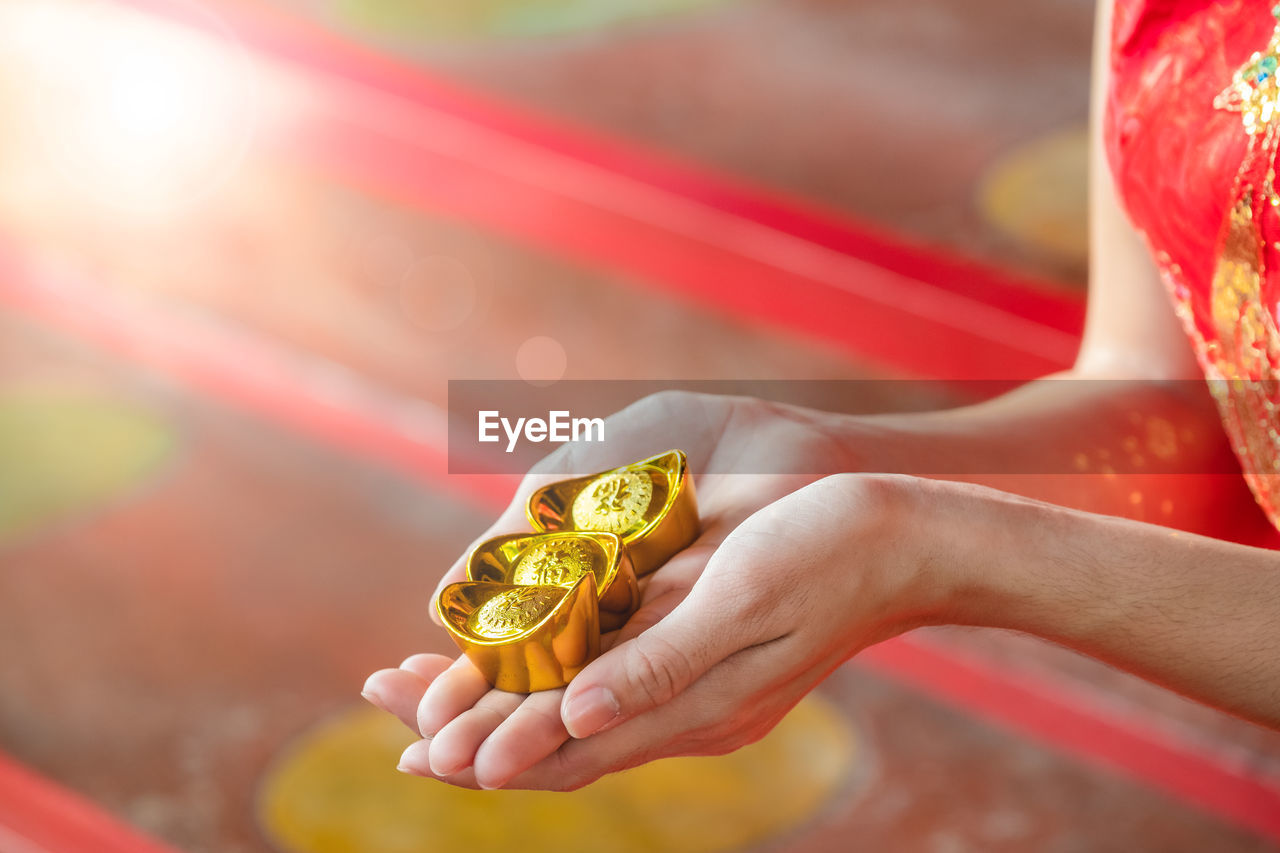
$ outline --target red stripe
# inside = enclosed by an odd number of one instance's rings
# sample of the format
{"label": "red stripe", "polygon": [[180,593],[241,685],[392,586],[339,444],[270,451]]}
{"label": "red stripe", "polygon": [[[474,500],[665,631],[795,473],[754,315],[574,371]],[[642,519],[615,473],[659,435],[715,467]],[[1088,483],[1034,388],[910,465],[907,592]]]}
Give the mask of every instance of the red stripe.
{"label": "red stripe", "polygon": [[139,853],[176,853],[173,849],[136,831],[82,798],[71,793],[0,754],[0,851],[7,853]]}
{"label": "red stripe", "polygon": [[[490,511],[506,506],[516,482],[510,477],[458,477],[444,474],[445,430],[411,403],[371,390],[352,377],[335,378],[292,354],[246,336],[211,327],[191,317],[113,296],[110,290],[72,277],[27,269],[0,245],[0,301],[36,320],[73,333],[156,370],[177,375],[196,390],[285,425],[303,434],[457,491]],[[1280,841],[1280,793],[1273,783],[1187,739],[1158,734],[1147,717],[1124,718],[1066,684],[1003,671],[986,662],[908,637],[866,650],[858,661],[916,689],[1081,759],[1114,769],[1209,812]]]}
{"label": "red stripe", "polygon": [[512,475],[460,475],[448,473],[446,413],[427,403],[380,392],[341,368],[300,357],[260,339],[197,316],[159,308],[147,302],[113,294],[109,288],[91,285],[70,273],[34,270],[0,243],[0,300],[13,309],[156,371],[173,376],[193,388],[324,442],[475,500],[487,508],[506,505],[519,482]]}
{"label": "red stripe", "polygon": [[[1072,360],[1084,317],[1080,298],[1038,288],[990,268],[888,238],[871,226],[822,208],[701,171],[604,135],[557,124],[464,90],[412,66],[377,55],[300,21],[232,4],[230,26],[249,47],[279,61],[297,64],[326,83],[343,115],[319,118],[288,142],[288,153],[408,204],[464,218],[590,264],[642,278],[649,284],[752,321],[786,326],[897,370],[942,378],[1025,379],[1064,367]],[[116,0],[136,8],[166,15],[172,5],[164,0]]]}
{"label": "red stripe", "polygon": [[907,636],[867,649],[856,658],[858,664],[958,708],[1036,740],[1066,754],[1141,781],[1180,800],[1274,840],[1280,841],[1280,778],[1262,776],[1256,767],[1154,727],[1149,716],[1136,713],[1125,717],[1114,706],[1100,701],[1104,694],[1026,673],[1011,674],[980,658],[945,649],[916,636]]}
{"label": "red stripe", "polygon": [[[572,194],[550,189],[544,177],[560,163],[546,164],[547,154],[526,149],[518,154],[469,128],[449,128],[458,133],[423,133],[402,139],[336,123],[316,128],[301,141],[312,161],[346,180],[411,205],[445,212],[601,267],[626,271],[627,280],[642,279],[649,286],[747,320],[791,328],[897,371],[949,379],[1026,379],[1066,367],[1074,355],[1078,338],[944,290],[931,290],[898,273],[764,227],[674,199],[647,199],[629,182],[564,181],[563,169],[555,179],[583,192]],[[660,203],[668,207],[664,222],[643,215]],[[466,154],[479,149],[490,155],[477,162]],[[617,209],[628,198],[636,201],[629,209]],[[677,215],[683,227],[672,227]]]}

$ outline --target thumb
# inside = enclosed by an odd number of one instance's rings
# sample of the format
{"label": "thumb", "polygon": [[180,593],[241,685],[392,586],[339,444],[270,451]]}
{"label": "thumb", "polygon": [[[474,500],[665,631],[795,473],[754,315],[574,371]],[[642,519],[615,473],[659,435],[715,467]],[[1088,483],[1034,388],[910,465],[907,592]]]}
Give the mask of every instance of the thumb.
{"label": "thumb", "polygon": [[694,606],[691,595],[666,617],[639,635],[615,646],[589,665],[571,682],[562,700],[561,717],[568,732],[575,738],[584,738],[612,727],[674,699],[713,666],[743,647],[756,641],[744,637],[739,624],[725,601],[715,602],[711,608]]}

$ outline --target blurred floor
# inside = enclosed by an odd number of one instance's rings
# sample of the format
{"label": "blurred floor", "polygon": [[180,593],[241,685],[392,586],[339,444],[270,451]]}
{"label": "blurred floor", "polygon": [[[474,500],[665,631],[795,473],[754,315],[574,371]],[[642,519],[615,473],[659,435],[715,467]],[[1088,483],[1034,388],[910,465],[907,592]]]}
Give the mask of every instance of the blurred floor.
{"label": "blurred floor", "polygon": [[[0,464],[0,747],[158,836],[190,851],[268,851],[272,830],[257,819],[259,784],[294,739],[350,711],[365,674],[417,650],[446,650],[448,642],[424,617],[434,579],[493,513],[436,479],[423,479],[305,434],[217,392],[216,381],[178,381],[167,353],[83,334],[73,292],[58,320],[17,300],[0,321],[0,438],[20,447]],[[1083,117],[1088,7],[1075,3],[899,6],[883,3],[671,3],[672,14],[644,21],[584,20],[567,2],[510,24],[513,4],[488,3],[484,27],[462,14],[437,37],[421,23],[430,5],[401,4],[389,19],[404,37],[389,45],[375,5],[326,4],[323,20],[533,109],[584,122],[936,243],[1066,282],[1079,281],[1084,262],[1061,191],[1080,170],[1071,130]],[[379,195],[290,156],[288,122],[326,102],[324,83],[268,67],[254,81],[272,111],[245,159],[197,202],[156,213],[103,204],[82,172],[48,176],[40,135],[12,117],[0,138],[0,250],[78,279],[87,313],[106,303],[133,306],[171,333],[206,327],[249,336],[340,377],[343,388],[443,407],[447,378],[516,378],[522,346],[536,339],[560,348],[565,378],[855,378],[887,375],[843,349],[652,289],[643,277],[603,269],[457,215]],[[1155,790],[964,715],[857,667],[840,671],[826,689],[856,746],[846,777],[812,810],[758,844],[798,850],[880,850],[1257,850],[1266,842]],[[984,655],[1029,678],[1059,679],[1214,754],[1240,756],[1259,780],[1280,780],[1278,738],[1056,649],[1004,635],[940,632],[936,642]],[[897,385],[866,409],[912,408],[955,401],[953,389],[921,383]],[[0,49],[0,105],[24,104],[29,93]],[[440,789],[399,777],[369,782],[441,797]],[[3,266],[8,297],[23,293],[17,266]],[[107,465],[68,464],[87,448]]]}
{"label": "blurred floor", "polygon": [[[301,0],[253,0],[311,14],[326,25],[520,104],[644,143],[782,192],[817,201],[917,239],[1055,281],[1079,285],[1084,277],[1083,184],[1092,4],[1073,0],[894,3],[890,0],[852,3],[835,0],[680,0],[662,3],[493,0],[458,7],[446,1],[416,3],[382,0],[317,4]],[[1007,162],[1028,147],[1037,166],[1014,177],[1020,187],[992,198],[990,183],[1004,178]],[[1069,139],[1067,160],[1043,149],[1042,140],[1063,137]]]}

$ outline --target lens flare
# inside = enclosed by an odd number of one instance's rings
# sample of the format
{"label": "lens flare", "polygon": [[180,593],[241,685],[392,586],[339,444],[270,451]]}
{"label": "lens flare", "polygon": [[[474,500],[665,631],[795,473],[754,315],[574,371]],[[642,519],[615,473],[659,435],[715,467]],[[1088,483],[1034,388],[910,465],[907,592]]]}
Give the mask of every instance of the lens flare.
{"label": "lens flare", "polygon": [[260,114],[252,65],[229,32],[203,9],[187,15],[216,36],[153,20],[110,4],[43,0],[7,0],[0,9],[0,55],[24,94],[22,125],[34,131],[39,164],[57,175],[76,202],[124,210],[166,211],[190,203],[217,187],[236,169],[253,135]]}

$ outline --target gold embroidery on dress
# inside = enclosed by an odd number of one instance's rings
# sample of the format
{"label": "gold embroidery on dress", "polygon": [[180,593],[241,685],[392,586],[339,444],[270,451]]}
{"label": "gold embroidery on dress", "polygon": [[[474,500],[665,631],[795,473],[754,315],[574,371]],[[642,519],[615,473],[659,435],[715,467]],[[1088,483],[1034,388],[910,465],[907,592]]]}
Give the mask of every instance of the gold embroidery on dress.
{"label": "gold embroidery on dress", "polygon": [[[1280,87],[1275,76],[1280,65],[1280,26],[1279,22],[1266,48],[1253,54],[1234,74],[1230,85],[1214,99],[1215,108],[1240,113],[1249,144],[1234,182],[1233,198],[1222,227],[1210,290],[1210,313],[1215,339],[1207,341],[1193,321],[1189,303],[1190,292],[1177,269],[1161,264],[1180,304],[1179,313],[1191,334],[1225,426],[1258,500],[1274,524],[1280,527],[1280,435],[1275,427],[1280,406],[1275,381],[1280,374],[1280,334],[1275,317],[1263,301],[1266,261],[1263,214],[1280,205],[1275,186],[1275,166],[1280,130]],[[1280,19],[1280,5],[1272,12]]]}

